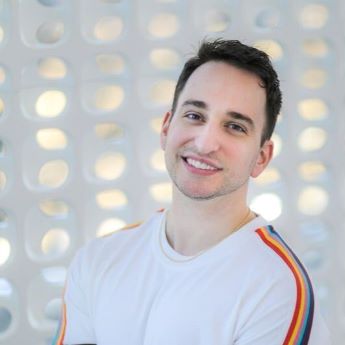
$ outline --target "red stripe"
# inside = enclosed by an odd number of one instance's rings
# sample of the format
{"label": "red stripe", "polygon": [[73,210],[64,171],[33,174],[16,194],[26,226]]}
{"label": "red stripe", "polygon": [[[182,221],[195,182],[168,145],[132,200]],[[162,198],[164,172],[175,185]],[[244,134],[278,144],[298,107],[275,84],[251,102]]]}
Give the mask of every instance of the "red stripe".
{"label": "red stripe", "polygon": [[295,308],[292,320],[287,334],[284,341],[283,345],[288,345],[290,340],[297,321],[299,308],[301,303],[301,292],[302,288],[301,286],[301,282],[296,272],[296,268],[287,260],[287,255],[284,253],[276,246],[265,237],[266,235],[265,231],[262,229],[258,229],[257,232],[260,236],[263,241],[278,254],[291,270],[295,278],[297,290],[297,296]]}
{"label": "red stripe", "polygon": [[66,306],[64,302],[63,307],[62,315],[61,326],[60,333],[57,341],[57,345],[63,345],[63,340],[65,335],[66,325]]}

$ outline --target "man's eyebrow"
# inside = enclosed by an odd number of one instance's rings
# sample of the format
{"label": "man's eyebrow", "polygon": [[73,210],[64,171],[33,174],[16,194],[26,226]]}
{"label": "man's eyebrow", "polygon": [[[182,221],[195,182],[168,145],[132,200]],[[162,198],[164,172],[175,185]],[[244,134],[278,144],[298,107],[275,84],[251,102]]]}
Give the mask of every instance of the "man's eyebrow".
{"label": "man's eyebrow", "polygon": [[183,106],[191,105],[196,107],[199,108],[207,110],[208,108],[207,104],[204,102],[199,100],[189,99],[190,100],[186,100],[182,105]]}

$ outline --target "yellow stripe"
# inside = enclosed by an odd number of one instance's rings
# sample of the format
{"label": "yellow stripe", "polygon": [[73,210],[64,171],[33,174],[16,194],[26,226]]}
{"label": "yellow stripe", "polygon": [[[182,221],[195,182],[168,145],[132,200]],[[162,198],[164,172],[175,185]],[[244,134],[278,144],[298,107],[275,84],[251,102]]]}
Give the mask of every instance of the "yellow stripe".
{"label": "yellow stripe", "polygon": [[305,309],[306,301],[306,294],[304,281],[299,269],[296,266],[294,261],[291,257],[287,250],[283,247],[279,241],[270,236],[268,240],[275,244],[285,255],[285,256],[295,269],[301,283],[301,306],[299,309],[298,318],[297,316],[296,326],[293,331],[292,333],[291,340],[295,341],[296,340],[297,340],[298,333],[302,325],[302,322]]}
{"label": "yellow stripe", "polygon": [[[297,339],[298,333],[302,325],[302,321],[305,309],[306,303],[306,291],[303,277],[302,277],[297,265],[295,265],[294,261],[291,257],[288,251],[282,246],[280,242],[272,237],[265,228],[264,228],[266,235],[268,232],[268,237],[266,237],[269,241],[278,247],[284,253],[288,260],[293,266],[297,272],[299,279],[301,283],[301,308],[299,308],[299,311],[297,319],[296,324],[297,327],[295,327],[292,333],[291,339],[294,341]],[[293,343],[290,344],[293,345]]]}

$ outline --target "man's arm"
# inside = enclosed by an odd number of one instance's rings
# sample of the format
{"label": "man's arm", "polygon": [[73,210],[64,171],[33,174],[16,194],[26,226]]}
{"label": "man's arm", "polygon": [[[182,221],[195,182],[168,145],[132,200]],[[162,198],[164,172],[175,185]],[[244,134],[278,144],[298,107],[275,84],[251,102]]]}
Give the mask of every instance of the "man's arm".
{"label": "man's arm", "polygon": [[83,248],[77,252],[69,268],[64,292],[62,312],[60,323],[57,334],[53,342],[53,345],[97,345],[90,313],[90,304],[87,293],[88,283],[88,272],[87,270],[89,266],[86,260],[87,256],[85,252],[85,248]]}
{"label": "man's arm", "polygon": [[331,345],[329,332],[321,316],[311,280],[306,270],[297,257],[272,227],[267,227],[256,230],[260,237],[270,250],[268,253],[272,256],[271,265],[266,265],[261,268],[261,274],[257,279],[261,280],[261,286],[266,280],[267,284],[263,289],[252,289],[251,294],[248,294],[248,308],[244,314],[238,336],[235,342],[236,345],[264,345],[269,344],[286,345],[290,344],[309,345]]}

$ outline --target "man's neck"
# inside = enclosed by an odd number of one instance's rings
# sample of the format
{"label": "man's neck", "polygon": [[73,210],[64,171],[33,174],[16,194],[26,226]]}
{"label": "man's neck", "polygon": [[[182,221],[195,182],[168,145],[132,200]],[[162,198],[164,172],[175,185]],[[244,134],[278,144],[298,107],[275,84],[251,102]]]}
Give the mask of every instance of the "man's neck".
{"label": "man's neck", "polygon": [[176,251],[183,255],[192,256],[215,245],[248,222],[254,217],[247,207],[245,195],[240,197],[233,195],[222,196],[211,200],[194,200],[185,196],[178,191],[174,190],[172,204],[167,215],[167,237],[170,244]]}

